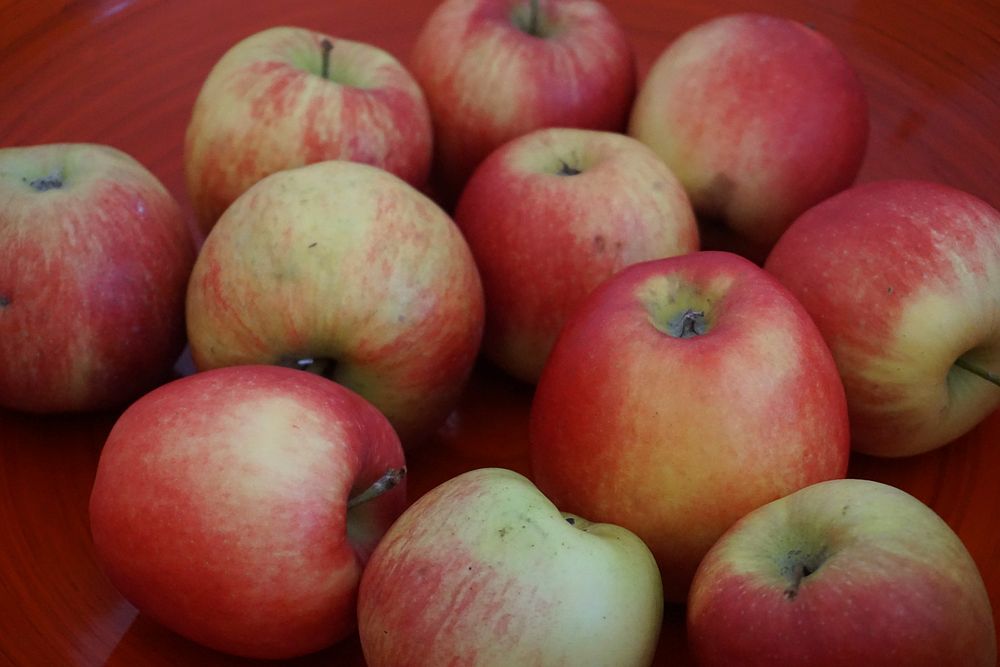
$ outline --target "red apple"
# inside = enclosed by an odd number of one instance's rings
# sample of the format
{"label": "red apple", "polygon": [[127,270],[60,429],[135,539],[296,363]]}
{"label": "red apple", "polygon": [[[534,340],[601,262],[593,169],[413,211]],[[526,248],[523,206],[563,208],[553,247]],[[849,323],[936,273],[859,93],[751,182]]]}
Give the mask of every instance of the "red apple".
{"label": "red apple", "polygon": [[668,168],[644,144],[623,135],[598,131],[560,128],[539,130],[515,139],[495,151],[477,169],[460,198],[454,217],[469,243],[482,277],[486,302],[484,354],[507,372],[525,381],[536,382],[563,323],[590,291],[605,279],[630,264],[698,250],[697,224],[684,190]]}
{"label": "red apple", "polygon": [[713,19],[684,33],[658,57],[641,86],[631,116],[629,133],[652,147],[679,177],[704,223],[706,246],[738,250],[761,262],[786,227],[807,208],[853,184],[867,147],[868,111],[862,82],[837,47],[817,30],[788,19],[756,14],[738,14]]}
{"label": "red apple", "polygon": [[31,412],[87,411],[120,407],[167,378],[184,345],[184,290],[196,254],[192,235],[176,201],[153,174],[131,157],[111,147],[92,144],[54,144],[0,149],[0,320],[0,406]]}
{"label": "red apple", "polygon": [[794,293],[815,320],[832,351],[846,389],[854,449],[882,456],[903,456],[929,451],[962,435],[1000,406],[1000,286],[1000,211],[974,196],[944,185],[917,181],[882,181],[855,187],[807,211],[792,225],[772,251],[764,266]]}
{"label": "red apple", "polygon": [[421,497],[394,523],[376,549],[362,576],[358,605],[359,632],[366,663],[371,667],[462,665],[492,666],[525,665],[605,665],[647,667],[651,662],[661,628],[663,600],[657,566],[647,547],[634,534],[617,526],[592,523],[574,515],[562,513],[526,478],[507,469],[478,469],[452,478]]}
{"label": "red apple", "polygon": [[564,327],[540,379],[531,408],[529,432],[533,480],[562,509],[632,530],[649,545],[660,566],[666,599],[682,601],[701,557],[730,525],[751,510],[812,483],[844,476],[848,462],[849,438],[845,397],[831,354],[807,313],[775,279],[746,259],[724,252],[701,252],[629,266],[594,290]]}
{"label": "red apple", "polygon": [[997,663],[996,637],[989,598],[978,569],[960,539],[934,511],[902,490],[875,482],[845,479],[816,484],[766,505],[740,520],[710,550],[693,579],[687,617],[689,642],[700,666],[783,667],[994,667]]}
{"label": "red apple", "polygon": [[226,211],[206,239],[191,276],[187,304],[188,333],[194,362],[199,369],[251,363],[309,364],[368,399],[388,417],[407,447],[421,440],[438,428],[454,407],[478,354],[484,318],[483,296],[479,276],[467,244],[451,219],[427,197],[383,169],[345,161],[328,161],[270,175],[253,186]]}
{"label": "red apple", "polygon": [[196,374],[160,387],[131,405],[115,424],[101,454],[90,503],[90,520],[97,556],[113,585],[144,614],[184,636],[218,650],[256,658],[284,658],[316,651],[350,634],[356,626],[356,593],[362,569],[378,540],[406,505],[403,483],[373,499],[351,508],[349,499],[356,498],[388,472],[403,470],[403,449],[389,424],[374,407],[348,390],[311,373],[269,366],[244,366]]}
{"label": "red apple", "polygon": [[248,37],[231,48],[211,70],[197,98],[185,137],[184,164],[188,188],[203,230],[207,232],[229,204],[254,183],[276,171],[331,159],[353,160],[384,168],[419,188],[426,182],[432,156],[432,134],[430,116],[422,91],[407,69],[388,53],[372,45],[333,37],[303,28],[274,27]]}
{"label": "red apple", "polygon": [[411,53],[410,68],[426,94],[434,124],[436,170],[442,197],[453,201],[479,162],[503,143],[537,128],[556,126],[616,131],[624,130],[635,89],[635,61],[627,37],[613,15],[597,0],[444,0],[427,20]]}

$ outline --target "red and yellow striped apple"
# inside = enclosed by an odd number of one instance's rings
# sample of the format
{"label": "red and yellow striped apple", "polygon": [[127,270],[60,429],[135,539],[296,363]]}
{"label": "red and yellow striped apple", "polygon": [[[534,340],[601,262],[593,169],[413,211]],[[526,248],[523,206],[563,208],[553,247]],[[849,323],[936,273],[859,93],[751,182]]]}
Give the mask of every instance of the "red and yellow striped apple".
{"label": "red and yellow striped apple", "polygon": [[740,520],[712,548],[698,568],[691,590],[687,616],[689,643],[700,667],[855,667],[994,667],[997,663],[997,647],[991,605],[979,570],[958,536],[932,509],[898,488],[871,481],[844,479],[815,484],[761,507]]}
{"label": "red and yellow striped apple", "polygon": [[698,250],[697,222],[682,186],[650,149],[625,135],[599,131],[557,128],[538,130],[513,140],[492,153],[478,168],[462,193],[454,218],[469,243],[482,277],[486,302],[484,354],[507,372],[525,381],[536,382],[563,323],[595,286],[629,264]]}
{"label": "red and yellow striped apple", "polygon": [[730,253],[708,251],[632,265],[594,290],[563,328],[539,381],[531,408],[529,431],[532,474],[537,486],[562,509],[630,529],[647,543],[659,562],[667,600],[683,601],[698,562],[726,529],[747,512],[809,484],[844,476],[848,463],[849,439],[845,394],[829,350],[805,310],[774,278],[748,260]]}
{"label": "red and yellow striped apple", "polygon": [[618,526],[594,523],[559,511],[527,478],[505,469],[478,469],[452,478],[418,499],[390,528],[365,567],[359,591],[358,628],[366,663],[371,667],[466,665],[505,667],[509,665],[607,665],[645,667],[651,663],[661,628],[663,601],[658,569],[650,551],[634,534]]}
{"label": "red and yellow striped apple", "polygon": [[381,536],[405,506],[405,485],[401,479],[375,498],[356,504],[373,485],[396,478],[404,469],[403,450],[386,418],[354,392],[308,372],[271,366],[245,366],[198,373],[160,387],[131,405],[116,422],[102,451],[90,501],[90,522],[98,559],[113,584],[140,612],[190,639],[222,651],[255,658],[285,658],[316,651],[349,635],[355,629],[357,588],[364,565]]}
{"label": "red and yellow striped apple", "polygon": [[814,207],[795,221],[769,255],[765,267],[796,295],[816,322],[833,353],[846,390],[854,449],[881,456],[904,456],[928,451],[958,438],[1000,406],[1000,250],[1000,212],[982,200],[951,187],[924,181],[883,181],[857,186]]}

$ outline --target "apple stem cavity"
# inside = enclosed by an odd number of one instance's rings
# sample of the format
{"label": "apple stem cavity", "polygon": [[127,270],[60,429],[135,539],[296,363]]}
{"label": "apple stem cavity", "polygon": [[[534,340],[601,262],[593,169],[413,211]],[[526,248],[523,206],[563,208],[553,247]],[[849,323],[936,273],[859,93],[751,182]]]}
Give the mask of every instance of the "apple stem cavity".
{"label": "apple stem cavity", "polygon": [[62,187],[64,183],[64,177],[61,169],[56,168],[49,174],[41,178],[35,179],[29,182],[30,187],[39,192],[44,192],[53,189],[58,189]]}
{"label": "apple stem cavity", "polygon": [[1000,387],[1000,375],[992,371],[986,369],[968,360],[963,357],[959,357],[955,362],[955,366],[974,374]]}
{"label": "apple stem cavity", "polygon": [[398,485],[404,478],[406,474],[406,466],[399,468],[390,468],[377,480],[370,486],[362,492],[357,495],[350,498],[347,503],[347,509],[349,510],[368,502],[382,495]]}
{"label": "apple stem cavity", "polygon": [[324,38],[320,45],[322,50],[321,71],[321,77],[324,79],[329,79],[330,54],[334,47],[334,46],[330,39]]}
{"label": "apple stem cavity", "polygon": [[707,325],[704,311],[687,309],[671,319],[667,324],[667,330],[669,334],[677,338],[691,338],[705,334],[707,330]]}
{"label": "apple stem cavity", "polygon": [[561,166],[557,174],[561,176],[570,176],[577,175],[581,173],[581,171],[571,166],[566,162],[560,159]]}

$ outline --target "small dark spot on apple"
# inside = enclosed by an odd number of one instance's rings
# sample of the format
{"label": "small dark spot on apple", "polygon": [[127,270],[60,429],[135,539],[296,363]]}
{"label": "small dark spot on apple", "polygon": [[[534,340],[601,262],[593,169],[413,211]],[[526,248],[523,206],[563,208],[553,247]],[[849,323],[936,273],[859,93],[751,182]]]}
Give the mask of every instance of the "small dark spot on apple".
{"label": "small dark spot on apple", "polygon": [[849,508],[849,505],[844,505],[841,512],[842,516],[845,516]]}
{"label": "small dark spot on apple", "polygon": [[505,536],[509,530],[509,527],[504,527],[498,530],[498,534],[501,539],[505,537]]}
{"label": "small dark spot on apple", "polygon": [[5,308],[12,303],[12,298],[6,295],[0,294],[0,308]]}
{"label": "small dark spot on apple", "polygon": [[572,517],[566,517],[565,519],[569,525],[575,525],[575,519]]}
{"label": "small dark spot on apple", "polygon": [[317,242],[313,242],[307,247],[312,248],[313,248],[317,246]]}
{"label": "small dark spot on apple", "polygon": [[601,235],[596,235],[593,240],[594,247],[596,251],[600,252],[604,251],[606,246],[606,242],[605,238]]}
{"label": "small dark spot on apple", "polygon": [[887,289],[887,294],[890,294],[890,296],[893,292],[894,291],[892,286],[889,286]]}

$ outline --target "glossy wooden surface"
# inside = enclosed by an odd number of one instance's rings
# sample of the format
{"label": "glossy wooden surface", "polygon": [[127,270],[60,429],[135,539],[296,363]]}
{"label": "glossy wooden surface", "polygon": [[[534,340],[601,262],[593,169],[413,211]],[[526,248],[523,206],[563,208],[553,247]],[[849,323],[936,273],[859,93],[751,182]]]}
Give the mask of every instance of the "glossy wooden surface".
{"label": "glossy wooden surface", "polygon": [[[418,29],[436,1],[373,0],[260,2],[229,0],[93,0],[88,2],[0,0],[0,145],[21,145],[59,141],[89,141],[109,144],[129,152],[157,174],[190,212],[181,172],[181,142],[192,104],[207,71],[228,47],[245,35],[276,24],[300,25],[376,44],[405,60]],[[1000,162],[1000,10],[995,2],[936,0],[913,3],[890,0],[712,0],[606,0],[632,38],[642,76],[670,39],[709,16],[751,8],[807,21],[837,42],[857,69],[868,91],[872,114],[872,137],[860,181],[889,177],[925,178],[952,184],[1000,206],[995,166]],[[39,418],[0,411],[0,665],[232,665],[253,664],[199,647],[146,620],[114,591],[99,571],[91,548],[86,506],[100,449],[116,415]],[[1000,412],[960,441],[927,455],[895,462],[855,456],[849,474],[893,483],[930,504],[962,537],[982,571],[995,610],[1000,604]],[[501,465],[526,472],[526,423],[531,390],[485,367],[478,370],[460,407],[433,443],[409,456],[413,497],[458,472],[484,465]],[[668,609],[657,664],[691,664],[683,640],[683,609]],[[356,638],[294,664],[364,664]]]}

